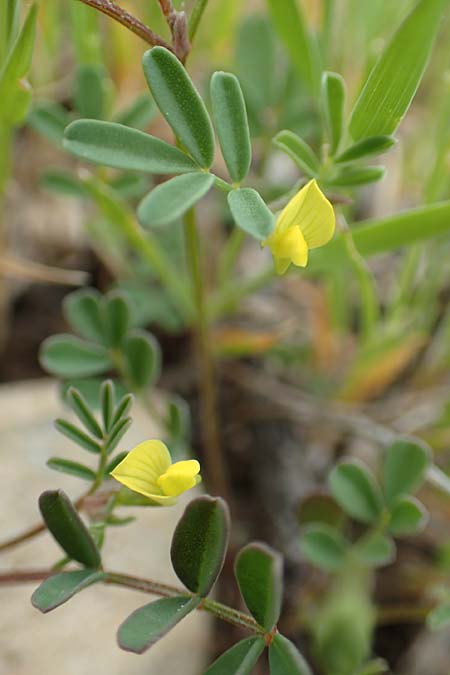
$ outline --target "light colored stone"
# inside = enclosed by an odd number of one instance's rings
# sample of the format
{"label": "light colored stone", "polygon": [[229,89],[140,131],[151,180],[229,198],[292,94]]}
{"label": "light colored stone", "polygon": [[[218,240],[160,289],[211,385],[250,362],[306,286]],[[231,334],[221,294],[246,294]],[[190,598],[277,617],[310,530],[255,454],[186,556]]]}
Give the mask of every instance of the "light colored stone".
{"label": "light colored stone", "polygon": [[[167,636],[144,655],[138,656],[120,651],[115,641],[117,627],[130,612],[151,600],[151,596],[122,588],[98,586],[86,590],[53,612],[43,615],[31,606],[29,598],[35,586],[0,587],[0,675],[90,675],[94,673],[113,675],[168,674],[198,675],[202,672],[209,634],[210,623],[207,615],[197,612],[188,617]],[[1,488],[2,523],[0,529],[0,542],[15,535],[39,520],[37,500],[42,490],[62,487],[73,499],[83,491],[83,481],[50,470],[45,465],[48,458],[55,455],[80,460],[80,450],[53,429],[53,419],[67,414],[58,398],[56,385],[50,380],[0,386]],[[135,523],[109,532],[104,549],[105,564],[109,569],[179,585],[170,563],[169,551],[172,532],[188,498],[172,508],[147,508],[128,510],[139,517]],[[0,556],[0,570],[42,568],[59,560],[60,550],[46,533]],[[122,449],[129,449],[138,442],[158,435],[157,431],[143,411],[136,408],[133,415],[134,424],[121,443]],[[86,452],[83,461],[92,463],[93,456]]]}

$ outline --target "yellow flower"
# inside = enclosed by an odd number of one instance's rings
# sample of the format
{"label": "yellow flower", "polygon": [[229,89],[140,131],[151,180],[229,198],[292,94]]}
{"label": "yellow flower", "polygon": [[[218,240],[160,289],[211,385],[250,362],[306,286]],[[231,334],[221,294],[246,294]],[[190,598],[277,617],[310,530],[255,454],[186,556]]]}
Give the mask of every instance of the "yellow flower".
{"label": "yellow flower", "polygon": [[175,504],[179,495],[197,485],[201,481],[199,461],[195,460],[189,460],[173,463],[168,449],[165,444],[158,440],[149,440],[141,443],[131,450],[128,454],[114,469],[111,474],[114,478],[130,489],[143,495],[161,505],[170,505]]}
{"label": "yellow flower", "polygon": [[276,272],[281,275],[287,270],[291,263],[303,267],[307,265],[309,249],[320,247],[328,243],[333,236],[335,229],[335,218],[333,207],[318,186],[316,180],[311,180],[292,198],[280,214],[276,222],[274,231],[262,242],[262,246],[268,246],[272,252]]}

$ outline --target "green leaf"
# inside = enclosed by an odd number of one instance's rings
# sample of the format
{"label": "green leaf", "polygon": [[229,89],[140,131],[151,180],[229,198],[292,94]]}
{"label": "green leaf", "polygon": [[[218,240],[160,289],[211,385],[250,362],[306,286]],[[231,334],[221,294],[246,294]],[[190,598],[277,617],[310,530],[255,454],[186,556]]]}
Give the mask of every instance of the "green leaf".
{"label": "green leaf", "polygon": [[75,476],[84,480],[90,481],[94,481],[96,477],[95,471],[77,462],[55,457],[49,459],[46,465],[50,468],[60,472]]}
{"label": "green leaf", "polygon": [[311,524],[301,537],[300,545],[303,554],[310,563],[326,571],[334,571],[339,569],[346,563],[347,553],[349,543],[339,530],[329,525],[316,523],[318,524]]}
{"label": "green leaf", "polygon": [[121,461],[128,455],[128,451],[123,451],[121,452],[120,452],[110,461],[105,470],[105,475],[108,476]]}
{"label": "green leaf", "polygon": [[167,633],[194,609],[198,606],[201,598],[193,598],[182,596],[163,598],[148,604],[136,610],[123,622],[119,628],[117,637],[119,646],[126,651],[142,654]]}
{"label": "green leaf", "polygon": [[39,508],[48,529],[57,542],[69,557],[92,569],[97,569],[101,564],[100,553],[89,532],[66,494],[61,490],[43,492],[39,499]]}
{"label": "green leaf", "polygon": [[55,102],[54,101],[43,102],[33,108],[28,115],[27,121],[31,128],[52,142],[59,146],[62,142],[65,128],[70,122],[70,118],[64,107]]}
{"label": "green leaf", "polygon": [[240,228],[260,241],[266,239],[274,228],[274,216],[258,192],[252,188],[242,188],[231,191],[228,195],[228,203],[235,222]]}
{"label": "green leaf", "polygon": [[269,648],[269,655],[270,675],[312,675],[312,672],[305,660],[294,644],[282,635],[278,633],[274,637]]}
{"label": "green leaf", "polygon": [[428,521],[429,517],[428,513],[423,504],[418,500],[411,496],[406,496],[396,499],[391,509],[391,519],[389,525],[389,530],[394,536],[399,537],[413,535],[417,534],[424,529]]}
{"label": "green leaf", "polygon": [[355,552],[357,555],[358,559],[366,565],[376,567],[383,566],[392,563],[395,559],[396,551],[394,542],[391,537],[380,534],[374,534],[361,544],[358,543],[355,547]]}
{"label": "green leaf", "polygon": [[393,136],[374,136],[372,137],[366,138],[352,145],[336,157],[334,161],[337,163],[343,163],[357,160],[363,157],[382,154],[388,150],[398,142]]}
{"label": "green leaf", "polygon": [[308,177],[314,178],[318,176],[320,169],[320,163],[314,152],[306,142],[296,134],[288,130],[282,130],[274,138],[274,144],[280,149],[285,152]]}
{"label": "green leaf", "polygon": [[103,310],[103,314],[105,334],[108,344],[111,348],[116,349],[120,347],[125,339],[131,324],[131,311],[130,304],[124,294],[119,292],[111,292],[105,299]]}
{"label": "green leaf", "polygon": [[94,342],[104,342],[104,332],[101,311],[102,296],[98,291],[89,288],[78,290],[66,296],[63,302],[63,312],[66,319],[74,331],[78,333],[83,337]]}
{"label": "green leaf", "polygon": [[427,623],[428,627],[432,630],[437,630],[448,627],[450,624],[450,602],[446,602],[438,606],[428,614],[427,619]]}
{"label": "green leaf", "polygon": [[369,166],[365,167],[344,167],[334,176],[326,180],[326,184],[330,186],[343,187],[353,187],[363,185],[381,180],[385,175],[386,171],[384,167],[380,166]]}
{"label": "green leaf", "polygon": [[317,47],[308,31],[307,24],[297,0],[267,0],[274,25],[289,54],[292,63],[304,83],[311,93],[317,93],[320,79],[320,59]]}
{"label": "green leaf", "polygon": [[80,392],[73,387],[70,387],[66,395],[66,399],[74,412],[88,431],[99,439],[103,439],[103,432],[89,406]]}
{"label": "green leaf", "polygon": [[387,45],[366,81],[353,110],[350,123],[350,132],[355,141],[371,136],[392,134],[401,122],[410,105],[424,73],[438,30],[440,22],[447,0],[420,0],[406,18]]}
{"label": "green leaf", "polygon": [[211,98],[215,125],[219,139],[221,150],[230,176],[235,183],[240,183],[247,175],[251,164],[252,150],[248,121],[244,97],[239,81],[234,74],[222,72],[215,72],[211,79]]}
{"label": "green leaf", "polygon": [[143,225],[152,226],[166,225],[178,219],[200,200],[210,189],[214,182],[213,174],[199,173],[189,173],[171,179],[157,186],[142,200],[138,208],[138,216]]}
{"label": "green leaf", "polygon": [[[369,220],[357,224],[353,231],[353,237],[356,247],[362,256],[367,257],[391,251],[450,232],[450,200],[409,210],[382,218]],[[349,259],[343,235],[339,235],[325,247],[312,251],[309,268],[313,272],[344,266]]]}
{"label": "green leaf", "polygon": [[128,337],[124,345],[123,350],[128,375],[134,387],[139,390],[151,385],[156,381],[160,374],[161,368],[161,354],[159,345],[153,336],[143,331],[139,332],[137,331]]}
{"label": "green leaf", "polygon": [[128,417],[129,418],[122,418],[117,421],[111,429],[108,436],[108,440],[105,446],[105,450],[107,454],[110,454],[117,446],[125,434],[130,428],[132,423],[132,419]]}
{"label": "green leaf", "polygon": [[132,394],[125,394],[120,400],[115,408],[113,417],[111,423],[111,427],[122,418],[126,416],[130,409],[133,403],[134,398]]}
{"label": "green leaf", "polygon": [[135,100],[128,106],[119,112],[114,118],[114,122],[123,125],[136,128],[145,128],[153,119],[157,113],[157,109],[156,105],[148,93],[144,93],[137,96]]}
{"label": "green leaf", "polygon": [[75,105],[80,117],[98,119],[100,119],[105,116],[107,89],[107,74],[103,67],[96,64],[84,64],[78,67],[76,74],[74,90]]}
{"label": "green leaf", "polygon": [[332,495],[345,512],[358,521],[365,523],[373,523],[378,519],[383,509],[383,500],[380,488],[371,472],[360,462],[353,460],[340,463],[330,472],[329,483]]}
{"label": "green leaf", "polygon": [[235,573],[241,594],[247,607],[258,623],[267,631],[271,631],[278,621],[281,609],[283,582],[283,562],[280,554],[267,546],[258,542],[247,545],[239,553],[235,562]]}
{"label": "green leaf", "polygon": [[180,142],[202,168],[208,168],[212,165],[214,158],[214,135],[212,125],[204,103],[186,71],[176,56],[163,47],[155,47],[145,53],[143,57],[143,67],[146,78],[154,99],[164,118],[168,122]]}
{"label": "green leaf", "polygon": [[63,419],[57,419],[55,422],[55,428],[61,433],[77,444],[90,452],[97,454],[101,453],[101,448],[100,444],[74,425]]}
{"label": "green leaf", "polygon": [[345,81],[339,74],[331,72],[325,72],[322,76],[321,86],[322,102],[322,108],[324,120],[330,147],[329,151],[332,156],[337,152],[344,132],[344,122],[346,91]]}
{"label": "green leaf", "polygon": [[171,558],[173,567],[177,575],[189,590],[203,597],[209,593],[221,571],[223,566],[228,545],[230,523],[228,507],[223,499],[204,496],[195,499],[188,504],[174,532],[171,547]]}
{"label": "green leaf", "polygon": [[0,119],[2,123],[19,124],[26,116],[31,98],[29,87],[25,79],[31,65],[36,30],[37,12],[37,4],[33,3],[29,10],[21,30],[0,72],[0,99],[2,103],[0,110]]}
{"label": "green leaf", "polygon": [[[113,419],[115,406],[115,393],[114,386],[111,380],[108,380],[104,382],[103,381],[100,392],[100,398],[102,417],[103,425],[105,432],[109,431],[113,423]],[[121,414],[118,419],[122,416]]]}
{"label": "green leaf", "polygon": [[431,450],[426,444],[417,440],[401,439],[394,443],[386,450],[384,459],[383,472],[384,489],[388,503],[391,504],[396,497],[403,494],[407,494],[415,492],[422,484],[427,470],[431,462]]}
{"label": "green leaf", "polygon": [[105,574],[91,569],[80,570],[65,572],[51,576],[42,583],[33,593],[31,599],[32,605],[44,613],[46,613],[58,607],[67,601],[80,591],[92,585],[101,581],[105,578]]}
{"label": "green leaf", "polygon": [[259,637],[250,637],[239,642],[233,646],[224,653],[205,671],[204,675],[250,675],[265,647],[265,642],[263,638]]}
{"label": "green leaf", "polygon": [[251,107],[257,112],[271,105],[274,101],[276,89],[276,47],[273,30],[270,23],[263,15],[255,14],[245,17],[239,26],[235,41],[236,49],[236,60],[239,77],[247,99]]}
{"label": "green leaf", "polygon": [[141,171],[153,174],[177,174],[196,170],[196,165],[187,155],[177,148],[155,137],[138,130],[116,123],[93,120],[82,119],[71,123],[65,131],[64,148],[78,157],[91,162],[125,170]]}
{"label": "green leaf", "polygon": [[62,334],[49,337],[42,343],[39,358],[41,366],[50,373],[64,378],[85,377],[105,372],[110,369],[113,365],[107,351],[102,347],[79,339],[68,334]]}
{"label": "green leaf", "polygon": [[298,521],[301,526],[320,524],[330,525],[334,528],[339,528],[345,519],[345,515],[340,507],[330,495],[319,493],[312,493],[301,500],[298,510]]}

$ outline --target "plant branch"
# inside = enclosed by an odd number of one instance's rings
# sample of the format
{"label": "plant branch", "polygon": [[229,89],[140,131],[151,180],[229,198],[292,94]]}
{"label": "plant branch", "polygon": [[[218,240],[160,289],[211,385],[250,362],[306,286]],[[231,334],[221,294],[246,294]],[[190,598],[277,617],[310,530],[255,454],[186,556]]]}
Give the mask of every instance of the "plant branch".
{"label": "plant branch", "polygon": [[110,0],[76,0],[93,8],[115,20],[152,46],[161,46],[173,52],[173,48],[166,41],[138,19],[127,11]]}

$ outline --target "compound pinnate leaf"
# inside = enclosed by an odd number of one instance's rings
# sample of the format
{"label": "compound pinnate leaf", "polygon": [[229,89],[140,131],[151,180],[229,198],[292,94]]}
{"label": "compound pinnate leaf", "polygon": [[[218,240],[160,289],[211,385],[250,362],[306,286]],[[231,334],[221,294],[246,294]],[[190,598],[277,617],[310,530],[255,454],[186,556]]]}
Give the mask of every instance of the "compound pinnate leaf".
{"label": "compound pinnate leaf", "polygon": [[91,585],[102,581],[105,577],[104,573],[90,569],[81,570],[66,572],[52,576],[45,580],[33,593],[31,599],[32,605],[42,612],[46,613],[58,607],[67,601],[77,593]]}
{"label": "compound pinnate leaf", "polygon": [[400,494],[409,494],[417,490],[421,485],[424,479],[426,471],[431,463],[431,450],[426,444],[418,440],[408,439],[399,439],[386,450],[384,459],[383,472],[384,489],[388,503],[392,503]]}
{"label": "compound pinnate leaf", "polygon": [[66,399],[78,418],[89,432],[99,439],[103,439],[103,432],[83,395],[74,387],[69,387],[66,397]]}
{"label": "compound pinnate leaf", "polygon": [[117,123],[83,119],[71,123],[65,131],[64,146],[68,151],[80,158],[91,162],[125,170],[140,171],[155,174],[177,174],[196,170],[196,165],[187,155],[177,148],[157,138],[136,129]]}
{"label": "compound pinnate leaf", "polygon": [[252,152],[247,114],[244,97],[238,78],[231,73],[215,72],[211,79],[211,96],[215,125],[217,131],[222,152],[230,176],[234,182],[239,183],[245,178],[250,168]]}
{"label": "compound pinnate leaf", "polygon": [[214,182],[214,175],[207,173],[197,172],[187,174],[173,178],[157,186],[142,200],[138,208],[138,215],[141,222],[148,226],[158,226],[168,224],[178,219],[200,200],[210,189]]}
{"label": "compound pinnate leaf", "polygon": [[273,215],[258,192],[252,188],[242,188],[231,191],[228,195],[228,202],[231,212],[236,223],[240,228],[260,241],[266,239],[273,229],[275,220]]}
{"label": "compound pinnate leaf", "polygon": [[44,369],[53,374],[64,378],[85,377],[105,372],[113,366],[107,351],[101,346],[81,340],[69,334],[60,334],[46,339],[42,344],[39,356],[40,363]]}
{"label": "compound pinnate leaf", "polygon": [[145,53],[143,59],[143,67],[146,78],[154,99],[164,118],[172,128],[181,143],[202,168],[209,168],[214,161],[214,135],[211,122],[204,103],[186,71],[176,56],[163,47],[155,47]]}
{"label": "compound pinnate leaf", "polygon": [[248,545],[239,552],[235,562],[235,573],[241,594],[249,610],[258,623],[267,631],[271,631],[278,621],[281,609],[283,582],[283,563],[280,554],[262,543],[257,542]]}
{"label": "compound pinnate leaf", "polygon": [[332,495],[344,511],[355,519],[364,523],[371,523],[378,519],[383,509],[383,500],[380,488],[371,472],[361,463],[354,460],[340,463],[330,473],[329,482]]}
{"label": "compound pinnate leaf", "polygon": [[142,654],[167,633],[194,609],[198,606],[200,599],[183,596],[176,596],[155,601],[136,610],[123,622],[119,628],[117,636],[119,646],[126,651]]}
{"label": "compound pinnate leaf", "polygon": [[173,536],[171,548],[171,559],[176,574],[189,590],[202,596],[206,596],[210,591],[220,573],[224,563],[229,537],[229,513],[227,505],[222,499],[205,496],[191,501],[177,525]]}
{"label": "compound pinnate leaf", "polygon": [[294,644],[282,635],[278,633],[274,637],[269,648],[269,655],[270,675],[312,675],[312,672],[305,660]]}
{"label": "compound pinnate leaf", "polygon": [[233,646],[224,653],[205,671],[204,675],[250,675],[259,658],[265,647],[265,642],[263,638],[259,637],[251,637],[243,640]]}
{"label": "compound pinnate leaf", "polygon": [[81,447],[95,454],[101,454],[101,445],[90,436],[73,424],[63,419],[55,419],[55,428],[61,433]]}
{"label": "compound pinnate leaf", "polygon": [[100,553],[92,537],[66,494],[61,490],[43,492],[39,499],[39,508],[49,531],[68,556],[89,568],[96,569],[101,565]]}

